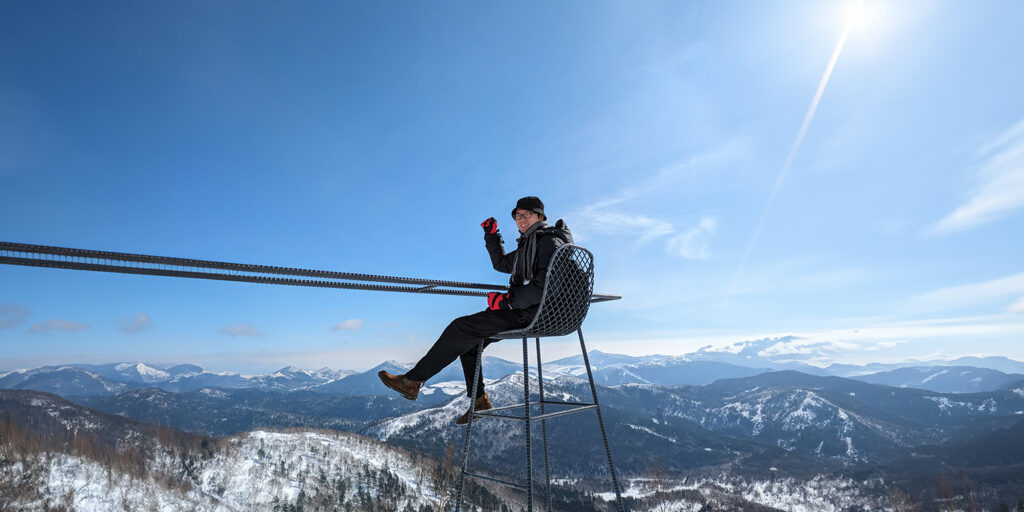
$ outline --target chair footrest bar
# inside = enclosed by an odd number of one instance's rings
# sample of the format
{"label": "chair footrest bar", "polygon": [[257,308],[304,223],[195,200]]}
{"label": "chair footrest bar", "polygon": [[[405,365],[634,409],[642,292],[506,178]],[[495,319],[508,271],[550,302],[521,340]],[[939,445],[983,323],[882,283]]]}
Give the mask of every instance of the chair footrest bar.
{"label": "chair footrest bar", "polygon": [[491,417],[511,419],[523,421],[526,417],[511,415],[495,413],[491,410],[483,412],[477,412],[473,414],[474,418]]}
{"label": "chair footrest bar", "polygon": [[[524,404],[514,404],[505,406],[497,407],[493,407],[485,412],[495,411],[499,411],[517,408],[522,408]],[[536,402],[531,402],[530,405],[533,406],[539,404]]]}
{"label": "chair footrest bar", "polygon": [[499,479],[466,471],[465,470],[464,475],[497,483],[510,487],[525,491],[527,488],[526,486],[512,482]]}
{"label": "chair footrest bar", "polygon": [[583,411],[588,410],[596,409],[596,405],[591,405],[587,406],[583,406],[571,409],[549,413],[544,414],[533,417],[532,415],[531,419],[532,421],[541,420]]}
{"label": "chair footrest bar", "polygon": [[[555,401],[550,401],[545,400],[541,401],[530,401],[529,406],[546,405],[573,406],[579,407],[580,406],[593,406],[596,404],[590,403]],[[520,403],[491,408],[487,410],[488,412],[493,411],[497,411],[520,408],[519,409],[523,408],[524,404]]]}
{"label": "chair footrest bar", "polygon": [[533,402],[532,404],[558,405],[581,406],[591,406],[596,405],[592,403],[572,402],[543,400],[538,402]]}
{"label": "chair footrest bar", "polygon": [[[555,412],[538,415],[533,415],[529,418],[531,422],[569,414],[582,411],[596,409],[596,405],[587,405],[583,406],[578,406],[574,408]],[[502,414],[495,413],[495,409],[485,411],[474,413],[474,418],[481,417],[493,417],[525,421],[525,416]]]}

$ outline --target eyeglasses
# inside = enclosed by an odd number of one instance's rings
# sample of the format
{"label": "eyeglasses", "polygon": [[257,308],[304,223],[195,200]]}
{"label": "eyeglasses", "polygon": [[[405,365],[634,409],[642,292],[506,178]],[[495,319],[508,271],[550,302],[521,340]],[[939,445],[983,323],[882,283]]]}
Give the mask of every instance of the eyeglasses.
{"label": "eyeglasses", "polygon": [[514,215],[515,220],[519,220],[526,219],[530,218],[537,214],[535,212],[529,211],[531,212],[522,213],[518,213]]}

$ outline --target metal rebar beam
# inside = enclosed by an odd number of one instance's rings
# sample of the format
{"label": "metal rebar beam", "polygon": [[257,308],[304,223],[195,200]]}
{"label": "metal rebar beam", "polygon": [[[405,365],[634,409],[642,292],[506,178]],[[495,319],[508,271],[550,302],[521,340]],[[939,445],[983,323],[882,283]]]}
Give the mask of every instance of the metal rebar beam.
{"label": "metal rebar beam", "polygon": [[463,492],[465,481],[465,477],[470,474],[467,470],[470,450],[470,438],[475,415],[475,405],[479,386],[482,379],[482,355],[485,344],[485,340],[481,339],[478,343],[477,357],[475,359],[474,375],[473,379],[472,392],[469,401],[470,407],[468,420],[464,439],[462,467],[457,489],[455,512],[460,512],[463,498]]}
{"label": "metal rebar beam", "polygon": [[523,354],[524,404],[523,404],[525,419],[524,425],[525,429],[526,466],[527,480],[526,488],[527,496],[527,512],[533,512],[533,482],[532,459],[532,445],[530,411],[531,406],[530,402],[528,361],[528,343],[525,333],[522,338],[523,342]]}
{"label": "metal rebar beam", "polygon": [[[245,264],[172,257],[4,242],[0,241],[0,264],[130,274],[153,275],[227,281],[314,287],[485,297],[491,291],[508,291],[508,286],[490,284],[424,279],[250,264]],[[602,302],[622,298],[614,295],[591,294],[591,302]]]}
{"label": "metal rebar beam", "polygon": [[540,341],[540,337],[536,337],[536,353],[539,393],[539,400],[541,415],[537,418],[541,420],[543,459],[545,474],[545,502],[546,506],[545,511],[552,512],[550,473],[548,445],[546,425],[544,389],[543,384],[542,362]]}
{"label": "metal rebar beam", "polygon": [[596,387],[583,336],[581,329],[577,330],[584,362],[587,372],[594,402],[600,429],[609,465],[614,490],[616,497],[616,504],[619,512],[625,512],[616,472],[614,466],[606,429],[601,412],[597,396]]}

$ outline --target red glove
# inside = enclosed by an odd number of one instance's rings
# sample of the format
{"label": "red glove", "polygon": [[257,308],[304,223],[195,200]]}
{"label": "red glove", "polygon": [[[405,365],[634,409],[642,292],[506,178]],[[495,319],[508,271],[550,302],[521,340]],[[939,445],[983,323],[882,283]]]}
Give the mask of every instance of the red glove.
{"label": "red glove", "polygon": [[511,309],[509,302],[509,293],[490,292],[488,295],[488,310]]}
{"label": "red glove", "polygon": [[496,220],[492,217],[482,222],[481,225],[485,232],[489,234],[493,234],[498,232],[498,226]]}

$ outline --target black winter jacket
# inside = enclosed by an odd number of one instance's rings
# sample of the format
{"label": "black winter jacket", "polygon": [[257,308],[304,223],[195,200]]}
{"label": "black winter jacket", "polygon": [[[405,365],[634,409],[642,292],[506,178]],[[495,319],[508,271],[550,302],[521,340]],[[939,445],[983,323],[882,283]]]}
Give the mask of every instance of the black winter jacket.
{"label": "black winter jacket", "polygon": [[[555,225],[538,229],[536,242],[537,246],[533,272],[534,276],[533,280],[520,286],[515,286],[513,282],[509,293],[509,305],[514,309],[524,310],[539,305],[541,300],[548,267],[551,259],[556,249],[563,244],[573,242],[571,231],[560,218]],[[511,274],[514,270],[517,249],[506,254],[503,245],[503,240],[500,233],[485,233],[485,243],[494,269],[500,272]]]}

